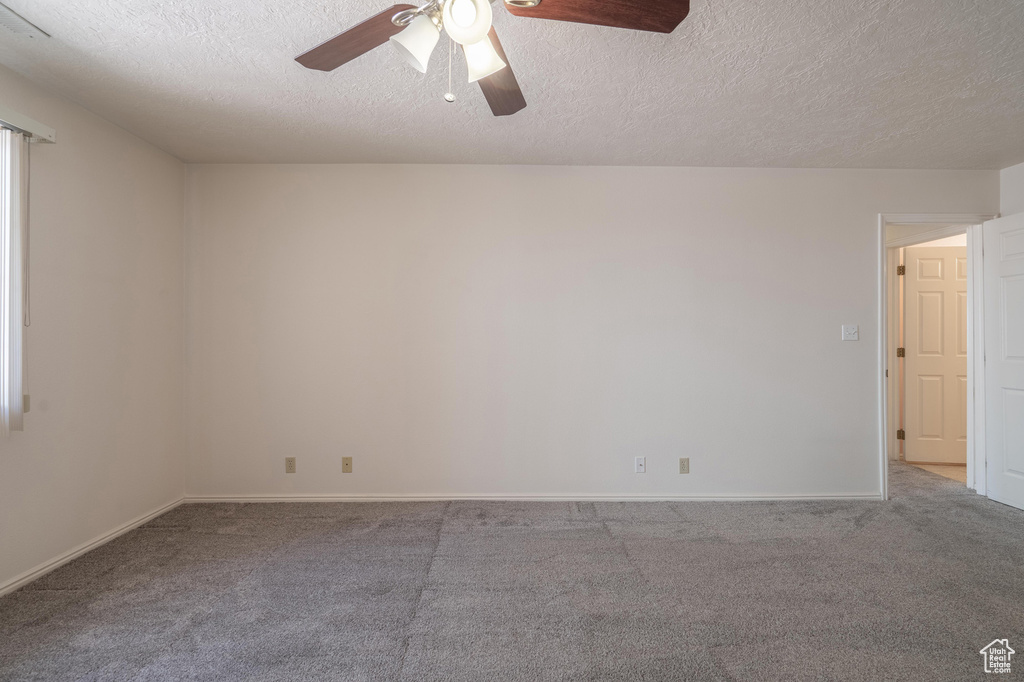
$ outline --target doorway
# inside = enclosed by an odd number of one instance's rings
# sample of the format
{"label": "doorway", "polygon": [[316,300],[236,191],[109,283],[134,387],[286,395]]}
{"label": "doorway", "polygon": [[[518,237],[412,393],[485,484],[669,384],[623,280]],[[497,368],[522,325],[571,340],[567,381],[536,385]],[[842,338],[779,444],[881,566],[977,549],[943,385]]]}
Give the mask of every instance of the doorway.
{"label": "doorway", "polygon": [[[888,462],[901,460],[963,482],[968,487],[984,495],[984,460],[975,457],[975,381],[981,368],[976,335],[981,306],[976,298],[982,292],[975,279],[981,276],[981,224],[994,216],[984,215],[880,215],[879,228],[881,269],[879,354],[881,367],[880,386],[881,455],[880,460],[883,498],[887,498]],[[914,295],[913,310],[905,304],[908,291]],[[913,319],[913,330],[905,323],[909,314]],[[915,281],[909,287],[906,281],[911,272]]]}

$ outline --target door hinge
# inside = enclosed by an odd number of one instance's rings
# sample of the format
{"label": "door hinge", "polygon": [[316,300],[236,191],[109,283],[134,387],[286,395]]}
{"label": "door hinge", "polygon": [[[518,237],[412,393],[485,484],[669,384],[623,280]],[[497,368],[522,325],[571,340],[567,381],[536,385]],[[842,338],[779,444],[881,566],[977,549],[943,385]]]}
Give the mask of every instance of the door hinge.
{"label": "door hinge", "polygon": [[905,348],[901,347],[900,347],[896,349],[896,356],[899,357],[905,357]]}
{"label": "door hinge", "polygon": [[895,273],[899,276],[904,276],[905,274],[905,265],[898,265],[897,268],[897,273]]}
{"label": "door hinge", "polygon": [[897,440],[905,440],[905,430],[902,429],[898,429],[896,435]]}

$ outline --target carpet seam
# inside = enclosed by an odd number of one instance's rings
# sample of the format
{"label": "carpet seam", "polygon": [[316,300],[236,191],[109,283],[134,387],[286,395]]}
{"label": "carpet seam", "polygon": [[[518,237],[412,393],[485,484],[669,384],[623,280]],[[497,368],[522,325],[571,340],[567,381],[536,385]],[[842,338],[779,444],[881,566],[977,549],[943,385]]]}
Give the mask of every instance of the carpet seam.
{"label": "carpet seam", "polygon": [[[224,588],[212,602],[207,607],[205,615],[215,612],[217,608],[226,598],[229,591],[236,588],[257,571],[268,564],[280,550],[284,546],[296,538],[287,538],[269,552],[267,558],[254,567],[230,586]],[[139,667],[132,675],[133,680],[138,679],[142,674],[144,670],[173,648],[178,643],[186,638],[194,625],[191,621],[199,614],[199,609],[188,617],[189,624],[180,634],[169,642],[156,653],[151,660],[144,665]],[[75,682],[82,682],[97,671],[93,670]]]}
{"label": "carpet seam", "polygon": [[[643,587],[643,593],[645,600],[651,602],[655,601],[658,596],[655,591],[653,585],[646,576],[641,568],[637,565],[628,549],[624,538],[616,536],[608,525],[605,518],[599,517],[604,528],[609,537],[618,542],[625,557],[628,564],[640,578],[640,582]],[[728,682],[736,682],[736,677],[726,670],[724,663],[720,655],[716,652],[711,653],[719,663],[719,669],[715,671],[724,674],[725,678]]]}
{"label": "carpet seam", "polygon": [[406,626],[406,634],[401,656],[401,662],[396,679],[400,681],[404,676],[407,655],[412,636],[412,626],[418,616],[424,592],[434,566],[444,526],[452,501],[448,500],[445,504],[441,517],[434,545],[424,578],[416,596],[416,602]]}

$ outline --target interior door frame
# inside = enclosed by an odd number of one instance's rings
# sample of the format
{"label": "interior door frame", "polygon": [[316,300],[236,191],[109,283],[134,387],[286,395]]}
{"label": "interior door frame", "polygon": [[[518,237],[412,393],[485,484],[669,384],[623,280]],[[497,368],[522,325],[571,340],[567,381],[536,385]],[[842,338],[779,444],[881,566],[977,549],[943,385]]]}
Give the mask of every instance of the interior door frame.
{"label": "interior door frame", "polygon": [[[991,214],[878,214],[878,288],[879,332],[878,337],[879,471],[882,500],[888,499],[888,465],[890,458],[898,458],[895,428],[889,428],[890,420],[894,418],[896,381],[887,381],[886,370],[892,368],[891,378],[895,379],[896,362],[895,351],[896,344],[889,340],[890,328],[894,328],[895,307],[890,300],[889,292],[896,292],[896,266],[899,248],[966,233],[968,246],[968,351],[967,486],[980,494],[986,495],[984,423],[984,331],[982,278],[983,274],[982,223],[999,216]],[[886,241],[887,227],[895,224],[935,224],[940,226],[911,236]]]}

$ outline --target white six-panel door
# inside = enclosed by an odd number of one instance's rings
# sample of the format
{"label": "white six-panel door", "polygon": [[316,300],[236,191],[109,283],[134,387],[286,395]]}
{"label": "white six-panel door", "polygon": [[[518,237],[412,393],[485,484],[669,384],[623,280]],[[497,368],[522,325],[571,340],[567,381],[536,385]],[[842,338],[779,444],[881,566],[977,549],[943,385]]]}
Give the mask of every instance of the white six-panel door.
{"label": "white six-panel door", "polygon": [[1020,508],[1024,508],[1024,214],[1018,214],[984,223],[983,231],[985,346],[985,379],[986,383],[985,420],[988,495],[993,499]]}
{"label": "white six-panel door", "polygon": [[904,300],[905,304],[905,459],[909,462],[948,463],[966,463],[967,438],[967,247],[910,247],[905,250]]}

